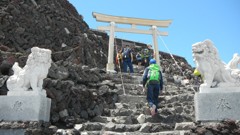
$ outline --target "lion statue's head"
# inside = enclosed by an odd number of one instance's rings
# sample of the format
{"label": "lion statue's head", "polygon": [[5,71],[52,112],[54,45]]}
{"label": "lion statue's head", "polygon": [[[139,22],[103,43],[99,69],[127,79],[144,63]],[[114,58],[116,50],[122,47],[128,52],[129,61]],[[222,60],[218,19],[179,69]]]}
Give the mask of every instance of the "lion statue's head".
{"label": "lion statue's head", "polygon": [[212,42],[211,40],[206,40],[202,42],[198,42],[192,45],[192,49],[194,61],[197,62],[198,62],[198,60],[206,59],[210,60],[209,59],[216,61],[214,60],[219,60],[218,52],[216,48]]}
{"label": "lion statue's head", "polygon": [[34,48],[31,48],[31,53],[28,57],[28,59],[26,63],[27,66],[30,67],[35,66],[37,64],[43,64],[47,66],[48,67],[52,66],[51,65],[52,60],[51,57],[51,50],[47,49],[40,48],[36,47],[32,47]]}

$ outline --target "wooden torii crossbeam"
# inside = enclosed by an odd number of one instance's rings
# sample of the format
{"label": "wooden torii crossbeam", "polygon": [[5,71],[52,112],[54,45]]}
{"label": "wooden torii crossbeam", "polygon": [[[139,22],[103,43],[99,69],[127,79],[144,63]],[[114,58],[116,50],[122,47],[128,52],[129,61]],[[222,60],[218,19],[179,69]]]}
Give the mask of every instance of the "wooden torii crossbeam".
{"label": "wooden torii crossbeam", "polygon": [[[116,16],[109,15],[93,12],[92,14],[95,19],[96,17],[96,21],[105,22],[110,23],[110,26],[102,26],[98,27],[99,30],[110,31],[109,38],[109,45],[108,56],[107,71],[110,72],[114,72],[114,65],[113,61],[114,55],[114,33],[117,32],[137,33],[140,34],[149,34],[153,35],[154,49],[155,54],[155,58],[157,62],[158,65],[160,65],[159,57],[158,42],[158,35],[165,36],[169,35],[168,34],[167,32],[161,32],[156,28],[159,27],[167,27],[171,24],[172,20],[154,20],[150,19],[132,18],[128,17]],[[119,28],[115,26],[116,23],[121,24],[129,24],[133,27],[129,28]],[[136,27],[137,25],[144,26],[149,26],[152,27],[148,30],[137,29]]]}

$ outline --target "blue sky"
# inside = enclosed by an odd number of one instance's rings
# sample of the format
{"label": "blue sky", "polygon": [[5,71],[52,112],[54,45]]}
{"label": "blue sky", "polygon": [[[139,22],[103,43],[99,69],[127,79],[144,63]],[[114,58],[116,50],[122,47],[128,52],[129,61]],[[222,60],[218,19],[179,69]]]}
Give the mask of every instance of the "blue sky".
{"label": "blue sky", "polygon": [[[172,54],[178,55],[186,58],[187,62],[194,67],[195,65],[193,61],[191,48],[194,43],[208,39],[212,40],[218,50],[220,58],[227,63],[232,57],[234,53],[240,53],[240,0],[150,0],[146,1],[140,0],[69,0],[69,2],[73,4],[79,13],[84,17],[84,21],[86,21],[90,28],[95,29],[99,26],[108,26],[108,23],[97,22],[92,16],[92,12],[96,12],[110,15],[131,17],[140,18],[160,20],[166,20],[170,19],[174,22],[167,28],[159,28],[160,31],[167,31],[170,35],[162,37],[167,46]],[[152,37],[151,35],[147,35],[127,33],[115,33],[116,37],[139,42],[153,44]],[[158,40],[159,50],[166,52],[168,52],[160,38]],[[129,28],[129,25],[116,25],[122,27]],[[149,29],[149,27],[136,27],[143,29]]]}

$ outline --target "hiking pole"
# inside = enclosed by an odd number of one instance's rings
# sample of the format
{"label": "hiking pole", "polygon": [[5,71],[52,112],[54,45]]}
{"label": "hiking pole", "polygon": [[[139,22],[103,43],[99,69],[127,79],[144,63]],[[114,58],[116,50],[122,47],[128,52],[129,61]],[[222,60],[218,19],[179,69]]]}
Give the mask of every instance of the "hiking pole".
{"label": "hiking pole", "polygon": [[120,63],[119,65],[120,73],[121,79],[123,90],[124,95],[126,95],[125,91],[124,82],[123,84],[123,79],[121,69]]}
{"label": "hiking pole", "polygon": [[126,95],[125,91],[124,82],[123,84],[123,79],[121,69],[120,63],[121,65],[119,58],[118,57],[118,53],[117,44],[115,48],[116,48],[117,55],[118,65],[120,71],[120,75],[122,84],[123,94]]}

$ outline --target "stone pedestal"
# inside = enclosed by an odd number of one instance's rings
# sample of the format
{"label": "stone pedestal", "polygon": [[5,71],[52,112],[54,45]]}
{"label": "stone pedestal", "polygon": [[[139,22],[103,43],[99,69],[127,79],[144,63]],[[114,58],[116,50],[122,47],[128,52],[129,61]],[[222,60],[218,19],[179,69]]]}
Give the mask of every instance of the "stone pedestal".
{"label": "stone pedestal", "polygon": [[25,135],[25,132],[24,134],[25,130],[26,129],[0,129],[0,134],[3,135]]}
{"label": "stone pedestal", "polygon": [[41,94],[33,91],[28,91],[24,92],[12,92],[8,93],[8,96],[0,96],[0,118],[1,120],[10,121],[16,121],[20,120],[25,121],[37,121],[42,120],[48,122],[50,117],[50,115],[51,99],[47,98],[45,93],[44,92],[46,91],[42,91]]}
{"label": "stone pedestal", "polygon": [[194,99],[195,109],[195,113],[196,121],[219,121],[225,119],[240,120],[240,88],[232,88],[232,90],[231,91],[228,87],[227,89],[229,90],[224,90],[224,88],[210,88],[203,90],[199,93],[196,93]]}

